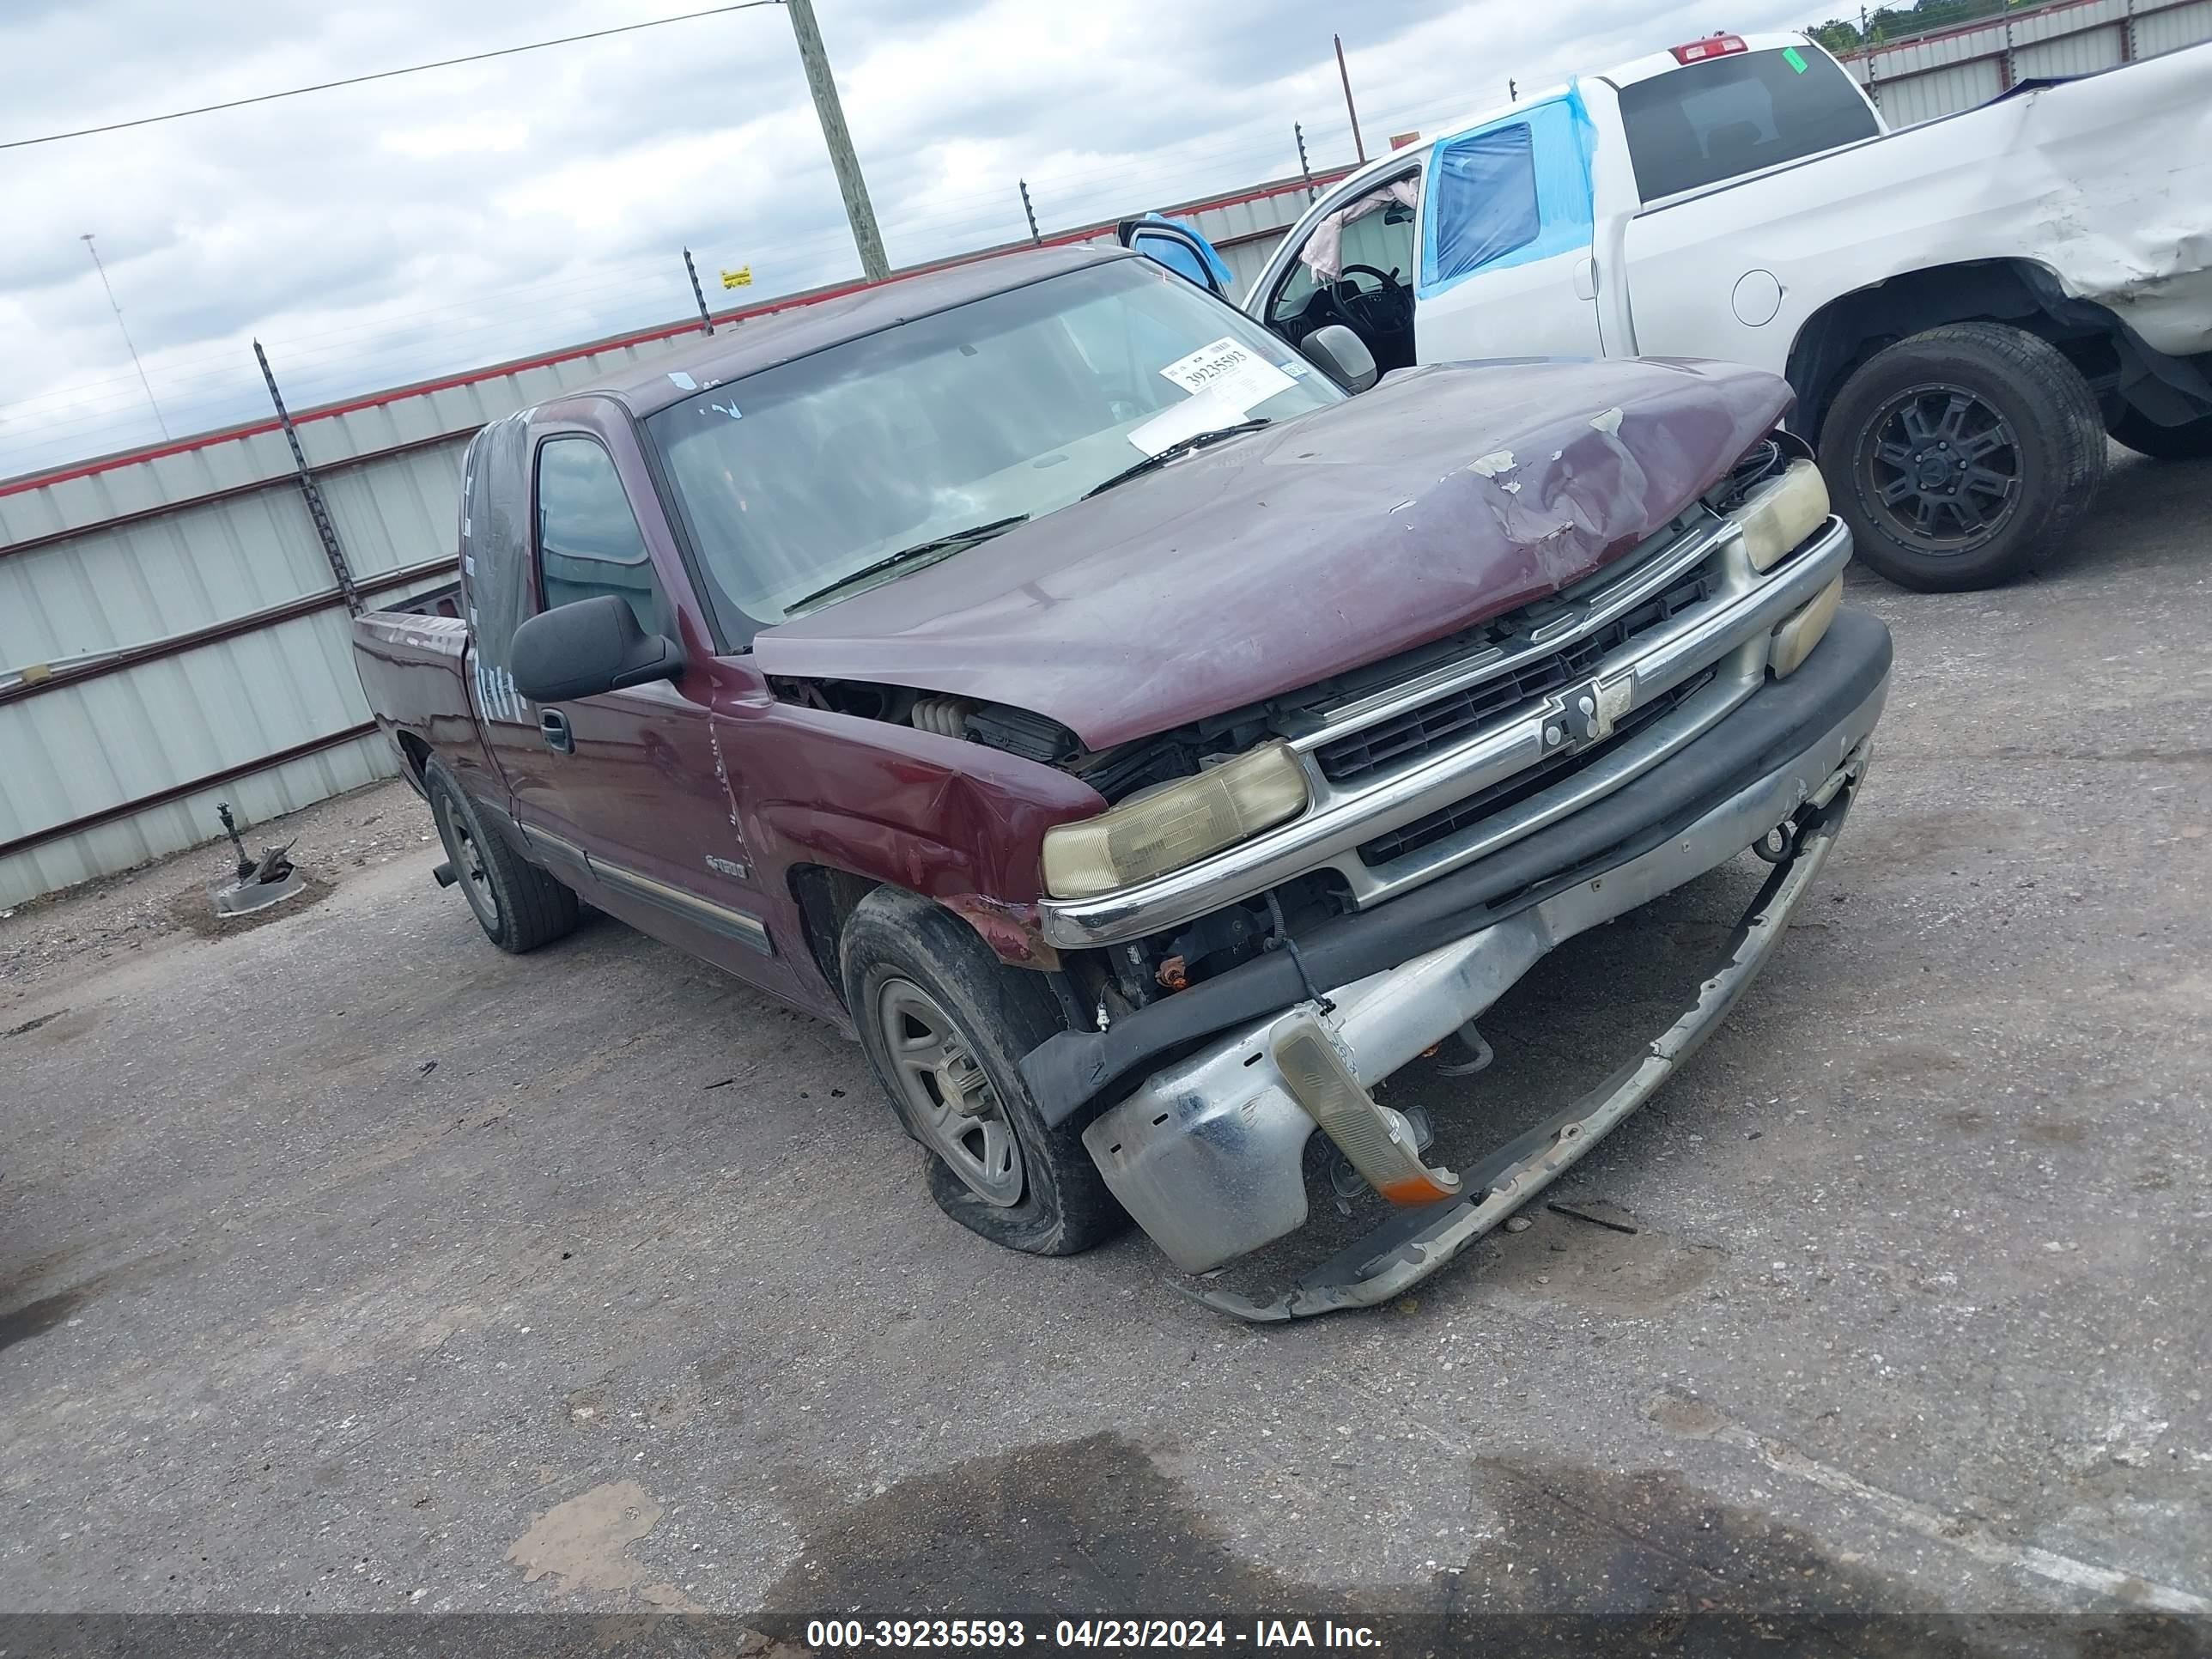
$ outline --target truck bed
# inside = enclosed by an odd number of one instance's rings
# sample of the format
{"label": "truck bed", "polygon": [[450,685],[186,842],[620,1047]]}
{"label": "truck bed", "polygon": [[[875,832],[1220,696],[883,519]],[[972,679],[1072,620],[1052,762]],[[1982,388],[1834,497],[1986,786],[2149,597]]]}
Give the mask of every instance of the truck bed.
{"label": "truck bed", "polygon": [[356,663],[369,706],[379,725],[393,742],[410,778],[420,787],[426,757],[434,751],[460,760],[460,769],[477,775],[470,783],[494,776],[477,729],[467,683],[469,626],[459,614],[457,584],[356,618],[353,624]]}
{"label": "truck bed", "polygon": [[[1634,216],[1622,232],[1634,296],[1635,349],[1646,355],[1685,352],[1733,356],[1775,368],[1809,311],[1826,297],[1924,268],[1978,259],[2030,260],[2054,275],[2067,296],[2106,306],[2154,349],[2182,357],[2212,350],[2212,46],[2207,44],[2021,94],[1659,204]],[[1738,319],[1731,299],[1734,272],[1758,269],[1772,271],[1784,292],[1780,314],[1754,327]],[[1716,281],[1717,252],[1730,278]]]}

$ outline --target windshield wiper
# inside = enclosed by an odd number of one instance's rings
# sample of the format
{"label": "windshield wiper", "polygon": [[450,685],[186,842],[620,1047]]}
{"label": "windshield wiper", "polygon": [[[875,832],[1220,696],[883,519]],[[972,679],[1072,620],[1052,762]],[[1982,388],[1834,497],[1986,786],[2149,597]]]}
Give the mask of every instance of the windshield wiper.
{"label": "windshield wiper", "polygon": [[1161,467],[1180,457],[1231,436],[1259,429],[1271,422],[1267,417],[1258,417],[1194,434],[1173,443],[1111,476],[1086,492],[1085,500]]}
{"label": "windshield wiper", "polygon": [[799,597],[783,607],[787,617],[811,603],[862,580],[919,558],[956,551],[1003,532],[1028,520],[1030,514],[1024,512],[927,539],[849,573],[817,589]]}

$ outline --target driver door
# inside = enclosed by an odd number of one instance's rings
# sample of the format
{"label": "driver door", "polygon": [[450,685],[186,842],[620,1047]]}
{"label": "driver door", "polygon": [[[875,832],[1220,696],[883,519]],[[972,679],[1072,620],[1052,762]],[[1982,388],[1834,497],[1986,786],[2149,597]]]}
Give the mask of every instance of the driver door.
{"label": "driver door", "polygon": [[1599,275],[1594,255],[1589,122],[1572,93],[1441,139],[1430,150],[1424,181],[1416,312],[1423,362],[1532,356],[1590,357],[1604,353],[1596,299]]}

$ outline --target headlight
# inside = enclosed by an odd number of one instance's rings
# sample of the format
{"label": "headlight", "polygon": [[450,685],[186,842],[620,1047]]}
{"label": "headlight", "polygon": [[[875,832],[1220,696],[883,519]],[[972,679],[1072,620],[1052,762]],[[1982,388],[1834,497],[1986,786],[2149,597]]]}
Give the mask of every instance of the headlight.
{"label": "headlight", "polygon": [[1276,741],[1188,779],[1167,783],[1126,799],[1102,815],[1048,830],[1042,846],[1046,891],[1058,898],[1094,896],[1185,866],[1297,815],[1309,800],[1304,773],[1287,745]]}
{"label": "headlight", "polygon": [[1843,590],[1843,578],[1839,574],[1814,599],[1775,629],[1769,660],[1778,678],[1785,678],[1800,666],[1827,632],[1838,609]]}
{"label": "headlight", "polygon": [[1830,499],[1825,483],[1814,462],[1801,459],[1792,462],[1779,482],[1764,487],[1764,493],[1729,515],[1742,528],[1745,550],[1754,570],[1765,572],[1807,539],[1829,514]]}

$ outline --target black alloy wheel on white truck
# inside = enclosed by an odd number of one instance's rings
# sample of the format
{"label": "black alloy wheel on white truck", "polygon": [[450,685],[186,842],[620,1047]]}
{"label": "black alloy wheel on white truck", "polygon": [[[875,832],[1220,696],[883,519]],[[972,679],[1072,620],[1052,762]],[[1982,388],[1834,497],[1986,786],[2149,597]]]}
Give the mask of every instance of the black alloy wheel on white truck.
{"label": "black alloy wheel on white truck", "polygon": [[1836,510],[1851,528],[1857,557],[1898,585],[1928,592],[1984,587],[2015,577],[2057,551],[2093,501],[2106,469],[2106,436],[2100,404],[2081,372],[2050,342],[2017,327],[1979,320],[1942,325],[1903,339],[1875,354],[1846,380],[1822,421],[1819,457]]}

